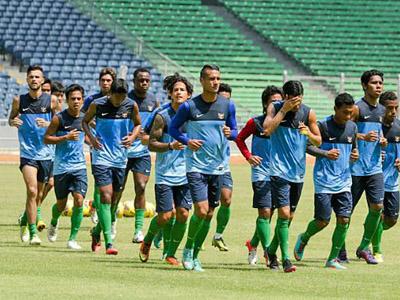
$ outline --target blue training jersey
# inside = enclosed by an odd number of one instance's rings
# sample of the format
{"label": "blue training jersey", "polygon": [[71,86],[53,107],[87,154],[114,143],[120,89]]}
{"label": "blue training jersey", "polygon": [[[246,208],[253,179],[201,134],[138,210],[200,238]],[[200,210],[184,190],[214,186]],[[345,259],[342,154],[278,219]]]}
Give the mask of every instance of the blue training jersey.
{"label": "blue training jersey", "polygon": [[319,193],[334,194],[344,192],[350,192],[351,190],[352,181],[350,169],[350,156],[353,148],[356,148],[357,132],[357,126],[353,121],[348,121],[343,125],[336,124],[333,115],[318,123],[322,139],[321,149],[328,151],[332,149],[338,149],[340,154],[337,160],[331,160],[325,157],[317,157],[314,169],[314,183],[315,193]]}
{"label": "blue training jersey", "polygon": [[271,144],[270,137],[265,135],[264,132],[263,125],[266,115],[262,115],[254,118],[253,119],[255,126],[256,131],[253,135],[252,139],[252,143],[251,150],[252,155],[258,156],[262,158],[261,164],[255,167],[251,167],[251,178],[252,182],[263,181],[270,181],[270,156]]}
{"label": "blue training jersey", "polygon": [[[299,133],[299,123],[302,122],[308,126],[310,109],[307,105],[302,104],[297,112],[288,112],[275,131],[270,137],[271,141],[270,164],[270,175],[279,177],[291,182],[300,183],[304,181],[305,170],[306,166],[306,155],[307,137]],[[278,101],[273,103],[277,114],[283,105],[283,101]]]}
{"label": "blue training jersey", "polygon": [[[198,172],[204,174],[217,175],[221,175],[225,173],[225,164],[227,152],[228,142],[227,138],[223,135],[223,126],[225,125],[231,128],[231,135],[230,139],[234,140],[237,135],[237,128],[235,116],[235,107],[232,101],[218,95],[215,101],[210,103],[203,101],[201,94],[180,105],[177,113],[173,119],[170,126],[169,133],[175,139],[186,145],[190,139],[202,140],[203,144],[197,151],[193,151],[188,148],[186,150],[186,168],[187,172]],[[187,137],[182,133],[180,129],[185,122]]]}
{"label": "blue training jersey", "polygon": [[385,190],[387,192],[399,192],[399,182],[398,184],[399,176],[399,172],[395,166],[395,160],[400,157],[400,121],[396,118],[393,123],[389,126],[383,125],[383,132],[388,142],[388,145],[385,149],[386,154],[383,163],[383,170]]}
{"label": "blue training jersey", "polygon": [[[142,124],[146,124],[147,120],[150,116],[152,112],[156,109],[158,104],[155,96],[151,93],[147,93],[145,98],[139,98],[136,94],[134,90],[133,90],[128,93],[128,97],[136,102],[137,106],[138,105],[141,122]],[[136,139],[128,150],[128,158],[134,158],[146,156],[150,154],[147,145],[142,144],[140,139]]]}
{"label": "blue training jersey", "polygon": [[[369,142],[361,140],[358,140],[357,145],[359,152],[359,159],[355,162],[351,164],[351,172],[353,176],[367,176],[382,173],[381,148],[379,141],[374,142]],[[385,110],[384,106],[378,103],[375,107],[371,105],[363,98],[356,103],[359,109],[359,116],[356,122],[358,128],[358,132],[362,134],[366,134],[370,131],[377,131],[379,136],[382,137],[382,120]]]}
{"label": "blue training jersey", "polygon": [[93,149],[92,156],[92,165],[102,165],[110,167],[125,168],[127,160],[127,154],[128,150],[121,144],[122,139],[130,133],[133,127],[132,116],[134,108],[134,101],[128,98],[123,101],[119,107],[112,106],[108,96],[93,100],[96,105],[96,137],[104,147],[101,150]]}
{"label": "blue training jersey", "polygon": [[167,102],[158,107],[154,110],[153,111],[147,119],[146,123],[142,125],[143,129],[146,134],[150,134],[151,128],[156,114],[162,110],[171,106],[171,102]]}
{"label": "blue training jersey", "polygon": [[[156,156],[155,171],[155,180],[156,184],[163,184],[171,186],[175,186],[182,185],[187,183],[186,172],[186,165],[185,150],[170,150],[165,152],[157,152]],[[174,109],[170,106],[156,113],[163,118],[164,124],[163,134],[161,138],[161,142],[166,143],[170,143],[175,140],[169,135],[168,130],[172,119],[176,113]]]}
{"label": "blue training jersey", "polygon": [[78,141],[67,140],[56,144],[54,166],[53,172],[55,176],[56,175],[82,169],[86,169],[86,163],[84,154],[83,150],[84,140],[85,135],[82,128],[82,122],[84,115],[82,111],[78,117],[74,117],[69,114],[67,109],[64,110],[56,115],[59,120],[59,126],[56,132],[56,136],[63,136],[67,134],[71,131],[75,129],[80,131],[79,137]]}
{"label": "blue training jersey", "polygon": [[24,158],[36,160],[52,160],[54,157],[54,147],[51,146],[44,143],[44,136],[47,128],[38,126],[36,120],[38,118],[42,118],[46,121],[50,122],[52,117],[51,104],[51,96],[43,92],[40,97],[34,100],[29,94],[20,95],[19,112],[19,117],[23,123],[18,129],[18,135],[20,146],[20,156]]}

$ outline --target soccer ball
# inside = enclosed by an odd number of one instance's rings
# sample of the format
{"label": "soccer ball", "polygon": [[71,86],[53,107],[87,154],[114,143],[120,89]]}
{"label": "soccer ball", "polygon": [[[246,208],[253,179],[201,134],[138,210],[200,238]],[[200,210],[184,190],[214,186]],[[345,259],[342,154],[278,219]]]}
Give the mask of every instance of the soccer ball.
{"label": "soccer ball", "polygon": [[122,218],[124,215],[124,205],[121,203],[119,203],[118,206],[116,213],[117,218]]}
{"label": "soccer ball", "polygon": [[72,215],[73,201],[74,200],[70,199],[68,200],[67,201],[67,202],[63,212],[62,211],[62,216],[66,216],[71,217]]}
{"label": "soccer ball", "polygon": [[151,202],[146,202],[146,208],[144,216],[147,218],[150,218],[154,216],[155,214],[155,208],[154,204],[150,203]]}
{"label": "soccer ball", "polygon": [[91,210],[91,201],[89,200],[84,200],[83,203],[83,216],[86,217],[90,217],[91,215],[90,208]]}
{"label": "soccer ball", "polygon": [[128,201],[125,201],[123,204],[123,216],[128,217],[133,217],[135,216],[135,212],[134,201],[132,200]]}

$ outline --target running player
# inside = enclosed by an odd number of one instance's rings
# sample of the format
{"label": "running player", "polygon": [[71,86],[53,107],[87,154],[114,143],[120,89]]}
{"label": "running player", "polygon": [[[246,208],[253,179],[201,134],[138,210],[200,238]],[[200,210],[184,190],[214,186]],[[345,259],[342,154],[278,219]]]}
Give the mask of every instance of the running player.
{"label": "running player", "polygon": [[68,108],[54,116],[50,124],[44,137],[45,144],[56,144],[54,166],[55,193],[57,199],[57,203],[53,205],[51,223],[48,230],[48,241],[55,242],[57,238],[58,224],[58,220],[66,205],[68,194],[71,193],[74,200],[74,204],[71,219],[71,229],[67,247],[74,250],[78,250],[82,247],[76,242],[76,238],[83,216],[83,202],[87,189],[87,184],[86,163],[83,151],[84,139],[84,134],[82,128],[82,122],[84,114],[81,110],[84,98],[84,90],[79,84],[72,84],[67,88],[66,93]]}
{"label": "running player", "polygon": [[394,226],[397,222],[399,210],[399,183],[398,185],[400,162],[400,122],[397,118],[398,114],[398,100],[397,95],[393,92],[389,91],[381,94],[378,102],[385,107],[385,114],[383,118],[383,133],[388,143],[388,145],[385,150],[385,157],[383,163],[384,187],[384,200],[382,217],[371,241],[372,242],[373,254],[378,263],[383,261],[381,246],[381,242],[383,231],[389,229]]}
{"label": "running player", "polygon": [[[356,253],[357,257],[362,258],[369,264],[376,264],[378,263],[371,253],[368,247],[380,221],[381,213],[383,207],[384,191],[384,182],[382,170],[381,145],[385,146],[387,142],[382,133],[382,120],[385,113],[385,108],[378,101],[383,89],[383,73],[377,70],[371,70],[363,73],[361,77],[361,82],[364,92],[364,97],[357,101],[355,106],[353,119],[356,123],[358,128],[358,148],[360,153],[360,157],[355,163],[351,164],[352,181],[353,211],[365,190],[368,204],[369,210],[364,223],[364,233],[360,244],[357,249]],[[347,262],[347,254],[344,246],[339,255],[340,261]]]}
{"label": "running player", "polygon": [[[181,241],[186,230],[187,221],[192,204],[189,188],[186,176],[186,168],[184,147],[183,144],[171,138],[168,133],[168,129],[171,121],[180,105],[190,98],[193,92],[193,88],[186,78],[182,77],[178,74],[166,77],[164,81],[171,99],[171,105],[157,113],[150,133],[149,150],[157,152],[155,171],[155,183],[156,209],[158,214],[152,220],[148,231],[141,245],[139,257],[144,263],[149,259],[149,254],[152,241],[160,230],[163,230],[165,259],[168,264],[175,265],[180,265],[175,256],[176,251]],[[165,230],[165,225],[169,223],[174,217],[174,211],[175,209],[176,219],[173,223],[172,230]]]}
{"label": "running player", "polygon": [[303,258],[305,248],[311,237],[326,227],[329,223],[331,215],[333,209],[336,215],[337,221],[335,229],[332,236],[332,245],[330,253],[325,265],[327,267],[339,270],[347,269],[336,260],[340,250],[345,240],[351,214],[352,206],[350,160],[355,161],[358,157],[358,151],[356,147],[357,127],[355,123],[351,121],[352,114],[354,107],[354,99],[350,94],[344,93],[337,96],[335,100],[335,114],[318,123],[322,138],[322,143],[320,148],[327,152],[327,157],[318,156],[314,168],[314,185],[315,189],[314,200],[315,211],[314,218],[308,225],[306,231],[298,236],[294,251],[294,256],[298,262]]}
{"label": "running player", "polygon": [[[321,138],[314,111],[302,103],[303,95],[303,87],[300,81],[288,81],[283,86],[283,90],[285,101],[272,103],[268,108],[266,117],[264,123],[265,134],[270,136],[271,147],[270,156],[270,172],[272,201],[274,206],[278,209],[278,217],[275,232],[282,254],[282,259],[284,272],[294,272],[296,268],[289,259],[288,243],[289,235],[289,224],[293,217],[300,197],[303,185],[306,165],[306,152],[307,138],[314,145],[319,146],[321,143]],[[276,257],[276,253],[277,247],[273,248],[269,246],[267,255],[270,260],[270,268],[277,269],[278,265]]]}
{"label": "running player", "polygon": [[[232,196],[233,182],[230,170],[229,164],[230,152],[230,148],[228,144],[226,157],[225,172],[222,177],[221,198],[220,196],[221,204],[219,210],[218,208],[217,219],[216,233],[215,233],[212,241],[212,245],[217,248],[221,251],[227,251],[229,250],[223,239],[222,235],[229,221],[231,212],[230,208]],[[221,83],[219,89],[218,94],[226,98],[227,99],[231,99],[232,90],[230,86],[225,83]]]}
{"label": "running player", "polygon": [[[253,191],[253,208],[258,208],[258,217],[256,221],[256,228],[252,239],[246,242],[249,251],[248,258],[249,265],[255,265],[257,261],[257,255],[256,250],[260,240],[265,253],[269,244],[270,232],[270,223],[272,203],[271,198],[271,190],[269,164],[270,164],[270,138],[264,134],[263,124],[269,104],[275,101],[281,101],[283,97],[281,90],[275,86],[268,86],[262,93],[262,100],[263,114],[259,116],[249,119],[245,126],[240,132],[236,140],[239,149],[250,165],[252,176],[251,178]],[[252,142],[251,153],[248,149],[245,140],[252,135]],[[264,255],[267,259],[269,255]]]}
{"label": "running player", "polygon": [[[56,112],[58,108],[56,98],[42,92],[41,87],[43,80],[43,70],[39,65],[29,66],[27,73],[27,81],[29,88],[29,93],[14,97],[9,118],[9,125],[18,128],[18,134],[20,145],[20,167],[27,190],[26,209],[21,220],[20,235],[23,242],[30,242],[31,245],[40,245],[41,241],[37,234],[37,229],[36,225],[37,217],[37,208],[42,198],[44,186],[48,181],[51,174],[53,153],[50,147],[44,144],[43,139],[46,129],[50,122],[52,114]],[[29,234],[27,230],[28,225]]]}
{"label": "running player", "polygon": [[[222,176],[225,170],[225,165],[228,142],[228,138],[234,140],[237,135],[237,131],[235,115],[235,107],[232,101],[218,95],[220,80],[220,74],[219,67],[215,65],[204,65],[200,73],[200,80],[203,90],[201,94],[186,102],[181,105],[169,128],[169,132],[172,137],[186,146],[186,165],[187,177],[194,206],[194,213],[190,220],[187,240],[183,254],[183,265],[186,270],[204,271],[198,256],[200,250],[209,230],[214,210],[219,204]],[[183,133],[181,127],[186,123],[187,136]]]}
{"label": "running player", "polygon": [[[134,101],[127,97],[128,90],[128,86],[125,80],[121,79],[117,79],[112,82],[110,96],[106,96],[95,100],[91,103],[87,111],[83,120],[83,128],[90,141],[93,148],[92,157],[92,172],[95,178],[95,184],[99,187],[100,195],[100,205],[96,208],[98,213],[100,226],[98,226],[91,232],[92,238],[92,251],[98,251],[100,244],[100,230],[103,230],[106,247],[106,254],[116,255],[118,252],[113,246],[113,241],[111,235],[111,218],[112,210],[111,206],[115,207],[116,200],[121,192],[124,179],[124,173],[127,160],[127,149],[138,136],[140,129],[140,118],[137,106]],[[96,136],[93,135],[89,125],[94,117],[96,118]]]}

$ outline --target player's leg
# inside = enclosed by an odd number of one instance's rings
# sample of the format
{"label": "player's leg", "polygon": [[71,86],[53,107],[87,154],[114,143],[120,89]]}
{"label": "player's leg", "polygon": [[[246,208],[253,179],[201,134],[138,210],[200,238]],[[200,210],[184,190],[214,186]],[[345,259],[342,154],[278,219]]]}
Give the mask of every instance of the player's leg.
{"label": "player's leg", "polygon": [[50,176],[48,181],[45,185],[44,187],[42,196],[40,198],[40,202],[38,203],[37,212],[37,218],[36,223],[37,221],[37,227],[38,231],[41,231],[46,228],[46,225],[44,221],[43,220],[41,213],[41,208],[42,204],[51,190],[53,189],[54,185],[54,176]]}
{"label": "player's leg", "polygon": [[66,206],[68,194],[69,194],[70,181],[70,177],[68,173],[59,174],[54,176],[54,187],[56,198],[56,203],[52,207],[52,216],[49,227],[47,231],[47,237],[50,242],[54,242],[57,240],[58,230],[59,219]]}

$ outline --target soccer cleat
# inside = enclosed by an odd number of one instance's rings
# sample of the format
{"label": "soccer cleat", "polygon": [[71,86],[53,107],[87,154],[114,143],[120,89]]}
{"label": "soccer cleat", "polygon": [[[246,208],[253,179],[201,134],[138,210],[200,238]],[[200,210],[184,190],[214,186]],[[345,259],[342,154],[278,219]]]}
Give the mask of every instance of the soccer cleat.
{"label": "soccer cleat", "polygon": [[20,237],[22,242],[27,243],[29,242],[29,231],[27,227],[28,226],[21,226],[20,229]]}
{"label": "soccer cleat", "polygon": [[189,270],[193,270],[194,265],[193,264],[193,249],[190,249],[184,248],[183,253],[182,266],[183,264],[184,269]]}
{"label": "soccer cleat", "polygon": [[147,259],[148,261],[151,246],[151,242],[150,244],[143,241],[141,244],[139,252],[139,257],[142,262],[147,262]]}
{"label": "soccer cleat", "polygon": [[265,261],[267,268],[269,265],[269,256],[267,250],[264,250],[264,255]]}
{"label": "soccer cleat", "polygon": [[378,264],[377,260],[374,257],[371,253],[369,249],[365,249],[365,250],[358,248],[356,252],[356,256],[361,259],[361,258],[365,260],[367,263],[368,264]]}
{"label": "soccer cleat", "polygon": [[118,254],[118,250],[115,248],[113,246],[110,242],[108,245],[107,243],[106,250],[106,254],[109,255],[116,255]]}
{"label": "soccer cleat", "polygon": [[296,270],[296,266],[292,264],[290,260],[289,259],[285,259],[282,264],[283,265],[283,269],[285,273],[295,272]]}
{"label": "soccer cleat", "polygon": [[34,245],[34,246],[42,244],[41,243],[41,241],[38,235],[36,234],[34,234],[30,239],[29,243],[31,244],[29,245]]}
{"label": "soccer cleat", "polygon": [[142,231],[138,231],[137,233],[136,231],[132,240],[132,243],[142,243],[144,239],[144,235],[143,235]]}
{"label": "soccer cleat", "polygon": [[49,241],[51,242],[55,242],[57,239],[58,224],[57,226],[53,226],[51,223],[47,231],[47,236]]}
{"label": "soccer cleat", "polygon": [[375,259],[378,263],[382,263],[384,262],[383,255],[381,253],[377,252],[372,255],[376,258]]}
{"label": "soccer cleat", "polygon": [[213,246],[219,249],[219,251],[225,251],[225,252],[229,250],[224,241],[222,237],[221,237],[217,239],[214,237],[212,241],[212,246]]}
{"label": "soccer cleat", "polygon": [[67,248],[69,249],[76,250],[80,250],[82,249],[80,245],[74,240],[69,240],[67,243]]}
{"label": "soccer cleat", "polygon": [[90,215],[91,219],[91,220],[93,224],[97,224],[98,222],[98,217],[96,209],[92,208],[91,208],[90,212],[91,216]]}
{"label": "soccer cleat", "polygon": [[250,242],[250,240],[247,240],[245,244],[248,250],[248,263],[253,266],[257,264],[258,257],[257,256],[257,248],[252,246]]}
{"label": "soccer cleat", "polygon": [[162,238],[163,238],[162,232],[161,229],[155,237],[153,241],[154,247],[158,249],[162,248],[161,247]]}
{"label": "soccer cleat", "polygon": [[347,268],[345,266],[341,265],[338,259],[333,259],[331,260],[327,260],[325,266],[327,268],[329,268],[339,270],[346,270]]}
{"label": "soccer cleat", "polygon": [[91,248],[93,252],[96,252],[100,250],[101,246],[101,240],[100,235],[96,235],[94,232],[94,228],[96,227],[93,227],[90,232],[91,237],[92,239]]}
{"label": "soccer cleat", "polygon": [[175,266],[179,266],[180,264],[178,260],[174,257],[172,256],[168,256],[170,257],[166,257],[165,260],[168,264]]}
{"label": "soccer cleat", "polygon": [[304,253],[304,249],[306,245],[306,243],[302,242],[302,234],[301,234],[299,235],[298,235],[296,243],[294,249],[294,256],[296,260],[297,261],[301,261],[303,257]]}
{"label": "soccer cleat", "polygon": [[22,220],[24,213],[24,212],[20,214],[17,221],[18,225],[21,225]]}
{"label": "soccer cleat", "polygon": [[117,232],[117,221],[113,221],[115,222],[112,222],[111,227],[111,236],[112,240],[115,240]]}
{"label": "soccer cleat", "polygon": [[269,263],[268,267],[273,270],[278,270],[279,268],[279,262],[277,257],[276,254],[274,254],[268,253]]}
{"label": "soccer cleat", "polygon": [[337,258],[340,264],[341,263],[349,263],[349,261],[347,255],[347,251],[344,249],[343,249],[339,251],[339,254]]}
{"label": "soccer cleat", "polygon": [[37,223],[37,229],[39,232],[43,231],[46,227],[46,225],[43,220],[39,220]]}
{"label": "soccer cleat", "polygon": [[193,270],[197,272],[204,272],[204,268],[203,270],[200,260],[197,258],[193,260]]}

